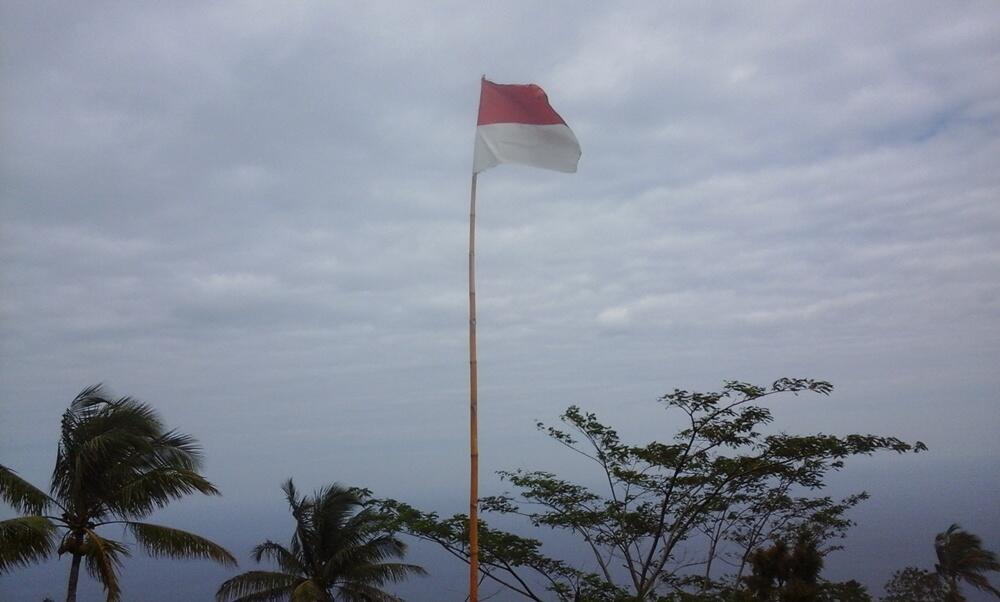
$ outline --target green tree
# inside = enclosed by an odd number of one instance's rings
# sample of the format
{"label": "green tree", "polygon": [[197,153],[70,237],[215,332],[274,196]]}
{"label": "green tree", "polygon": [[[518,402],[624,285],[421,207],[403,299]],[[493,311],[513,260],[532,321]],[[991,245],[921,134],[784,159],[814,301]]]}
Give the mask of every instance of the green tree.
{"label": "green tree", "polygon": [[[483,576],[537,601],[543,599],[539,589],[545,588],[564,600],[597,599],[654,600],[685,594],[712,598],[717,591],[740,583],[753,551],[769,542],[808,530],[824,554],[835,547],[826,543],[843,536],[852,524],[845,514],[868,496],[862,493],[840,500],[815,495],[829,472],[840,470],[848,457],[886,451],[901,453],[927,449],[922,443],[910,444],[893,437],[873,435],[815,435],[766,434],[773,415],[759,401],[773,395],[809,393],[828,395],[833,386],[823,380],[781,379],[766,387],[728,381],[719,392],[702,393],[676,390],[659,399],[665,410],[684,425],[670,440],[638,444],[624,442],[617,431],[574,405],[562,415],[563,427],[537,426],[553,440],[594,463],[603,486],[596,488],[577,484],[550,472],[521,470],[500,472],[501,477],[514,486],[520,494],[486,497],[480,502],[485,512],[522,517],[534,527],[544,527],[574,535],[593,560],[592,570],[584,571],[543,555],[536,540],[492,530],[481,541]],[[468,556],[463,514],[444,519],[389,499],[385,509],[396,513],[399,530],[433,542],[466,561]],[[699,566],[702,574],[690,574]]]}
{"label": "green tree", "polygon": [[817,599],[821,590],[819,579],[824,562],[815,541],[807,534],[801,534],[793,545],[782,539],[777,540],[772,546],[756,550],[750,557],[751,575],[745,578],[752,600],[766,602],[774,601],[787,602],[811,602]]}
{"label": "green tree", "polygon": [[112,400],[99,385],[82,390],[63,415],[55,468],[48,495],[7,468],[0,466],[0,498],[26,516],[0,522],[0,573],[47,557],[54,551],[71,555],[67,602],[75,602],[81,563],[103,586],[109,602],[120,600],[119,572],[123,558],[131,554],[125,544],[97,534],[100,526],[119,525],[132,534],[139,546],[151,555],[179,558],[204,558],[235,567],[236,562],[232,555],[220,546],[193,533],[139,521],[174,500],[193,493],[218,495],[217,489],[199,473],[202,455],[196,441],[188,435],[165,429],[157,413],[150,406],[127,396]]}
{"label": "green tree", "polygon": [[817,598],[817,602],[872,602],[872,597],[868,592],[866,587],[854,580],[838,583],[822,582],[820,592]]}
{"label": "green tree", "polygon": [[277,564],[278,571],[250,571],[228,580],[221,585],[216,595],[218,602],[246,602],[261,600],[303,602],[326,602],[336,600],[356,602],[378,602],[399,600],[395,596],[381,589],[386,584],[400,582],[409,576],[426,574],[420,566],[386,561],[404,558],[406,548],[404,543],[386,531],[386,517],[376,509],[367,505],[368,491],[348,489],[335,484],[317,491],[311,496],[300,496],[290,478],[282,487],[295,522],[295,529],[289,547],[268,540],[254,548],[252,555],[257,563],[267,558]]}
{"label": "green tree", "polygon": [[981,539],[976,535],[963,530],[956,524],[952,524],[946,531],[938,534],[935,539],[935,550],[938,561],[934,568],[945,584],[947,602],[958,602],[966,600],[960,590],[960,584],[965,583],[981,591],[989,592],[1000,599],[1000,591],[990,584],[985,573],[1000,571],[1000,564],[995,553],[984,548]]}
{"label": "green tree", "polygon": [[885,586],[885,596],[881,597],[881,602],[946,602],[946,589],[941,579],[936,573],[914,567],[907,567],[895,572]]}
{"label": "green tree", "polygon": [[747,588],[735,596],[736,600],[771,602],[870,602],[871,598],[864,586],[853,580],[840,583],[827,581],[821,578],[825,555],[812,533],[805,531],[799,533],[794,541],[779,539],[770,546],[755,550],[748,558],[752,573],[743,579]]}

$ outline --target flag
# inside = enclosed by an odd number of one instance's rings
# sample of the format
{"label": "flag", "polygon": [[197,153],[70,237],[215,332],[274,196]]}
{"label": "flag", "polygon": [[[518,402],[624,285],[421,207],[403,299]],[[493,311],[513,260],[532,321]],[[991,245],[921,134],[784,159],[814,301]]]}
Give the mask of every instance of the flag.
{"label": "flag", "polygon": [[578,140],[565,122],[551,106],[544,91],[537,85],[496,84],[484,78],[481,83],[481,93],[474,154],[473,173],[478,173],[502,163],[512,163],[571,173],[576,171],[581,152]]}

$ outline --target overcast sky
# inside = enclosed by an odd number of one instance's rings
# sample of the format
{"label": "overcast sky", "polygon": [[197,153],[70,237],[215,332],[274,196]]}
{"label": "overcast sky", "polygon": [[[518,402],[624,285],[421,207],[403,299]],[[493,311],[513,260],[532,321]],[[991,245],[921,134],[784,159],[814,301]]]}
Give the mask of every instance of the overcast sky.
{"label": "overcast sky", "polygon": [[[0,14],[0,462],[43,485],[52,467],[60,414],[78,390],[97,381],[156,405],[170,425],[197,436],[205,446],[208,474],[226,497],[182,502],[167,515],[175,526],[203,525],[243,558],[257,540],[287,538],[279,482],[292,475],[306,491],[336,480],[449,512],[464,510],[467,484],[467,276],[468,196],[479,79],[541,85],[581,142],[584,155],[574,176],[503,165],[479,177],[478,270],[481,447],[484,494],[503,490],[491,471],[522,466],[587,475],[532,427],[575,402],[595,411],[637,442],[670,437],[676,425],[653,401],[674,387],[712,390],[727,378],[766,383],[783,376],[823,377],[838,386],[832,397],[773,400],[779,427],[794,432],[879,432],[928,443],[929,454],[858,462],[836,480],[844,491],[866,488],[874,495],[852,536],[876,562],[841,564],[843,574],[877,586],[906,561],[930,566],[933,534],[958,521],[1000,549],[1000,107],[1000,6],[994,2],[691,4],[629,3],[587,10],[580,2],[469,3],[53,2],[6,0]],[[27,596],[61,595],[66,566],[49,566],[58,588],[37,587],[42,568],[0,583]],[[902,531],[915,548],[888,562],[884,557]],[[278,531],[255,533],[249,518],[267,515]],[[427,591],[452,591],[442,571]]]}

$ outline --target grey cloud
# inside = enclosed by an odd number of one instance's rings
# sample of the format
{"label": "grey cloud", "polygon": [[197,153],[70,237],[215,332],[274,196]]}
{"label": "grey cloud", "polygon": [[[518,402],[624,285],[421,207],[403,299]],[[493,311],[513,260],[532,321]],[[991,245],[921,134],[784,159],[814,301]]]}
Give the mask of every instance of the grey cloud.
{"label": "grey cloud", "polygon": [[[438,501],[446,512],[461,510],[467,393],[466,256],[469,168],[478,78],[540,83],[583,144],[580,172],[572,176],[502,166],[479,177],[479,312],[484,468],[505,468],[543,458],[552,469],[581,474],[572,462],[561,463],[530,426],[575,402],[594,409],[640,441],[669,431],[651,400],[671,387],[712,388],[726,377],[762,381],[788,374],[827,377],[841,388],[828,404],[802,400],[775,408],[787,429],[885,432],[927,440],[938,457],[982,467],[1000,452],[995,442],[1000,329],[1000,169],[1000,22],[991,4],[777,5],[762,7],[639,4],[583,9],[576,3],[407,6],[382,2],[343,8],[327,3],[32,4],[4,6],[0,95],[5,150],[0,162],[0,454],[37,482],[46,477],[60,411],[75,391],[99,379],[160,406],[172,424],[199,435],[208,448],[211,474],[238,505],[293,473],[316,484],[336,479]],[[271,432],[267,448],[248,448],[246,433]],[[49,437],[36,435],[38,424],[52,424]],[[979,529],[996,540],[996,522]]]}

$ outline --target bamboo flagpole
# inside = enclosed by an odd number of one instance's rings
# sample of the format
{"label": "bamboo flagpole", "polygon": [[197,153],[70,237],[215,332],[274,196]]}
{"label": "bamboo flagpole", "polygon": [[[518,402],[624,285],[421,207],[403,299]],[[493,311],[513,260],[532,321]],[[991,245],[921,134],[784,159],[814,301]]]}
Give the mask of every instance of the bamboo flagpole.
{"label": "bamboo flagpole", "polygon": [[478,598],[479,567],[478,548],[478,387],[477,360],[476,321],[475,264],[475,216],[477,173],[473,173],[471,182],[470,205],[469,246],[469,353],[470,379],[470,486],[469,509],[469,602],[477,602]]}
{"label": "bamboo flagpole", "polygon": [[581,152],[574,134],[549,104],[545,92],[536,85],[496,84],[482,76],[470,196],[469,251],[469,354],[470,376],[470,455],[469,538],[469,602],[478,602],[479,568],[478,507],[478,388],[476,326],[475,260],[475,220],[477,177],[480,172],[503,163],[512,163],[571,173],[576,171]]}

